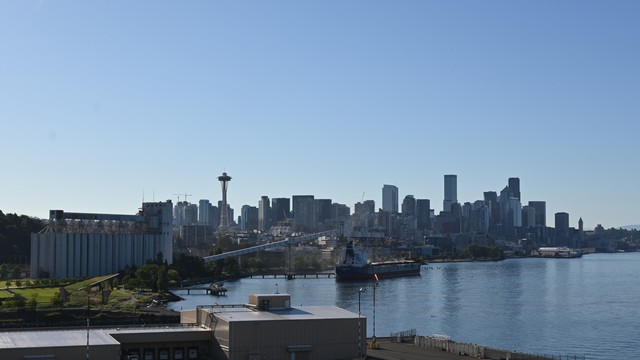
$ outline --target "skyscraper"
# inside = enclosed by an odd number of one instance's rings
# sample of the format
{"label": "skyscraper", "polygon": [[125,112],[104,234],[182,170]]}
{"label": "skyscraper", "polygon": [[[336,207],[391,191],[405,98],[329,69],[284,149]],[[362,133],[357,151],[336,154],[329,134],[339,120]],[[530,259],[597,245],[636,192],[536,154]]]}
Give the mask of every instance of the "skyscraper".
{"label": "skyscraper", "polygon": [[430,199],[416,199],[416,214],[417,226],[418,230],[428,230],[431,228],[430,219]]}
{"label": "skyscraper", "polygon": [[555,225],[556,245],[569,246],[569,214],[565,212],[559,212],[555,214]]}
{"label": "skyscraper", "polygon": [[411,216],[415,216],[416,212],[416,200],[413,195],[406,195],[404,199],[403,198],[402,209],[402,216],[405,217]]}
{"label": "skyscraper", "polygon": [[390,185],[384,184],[382,190],[382,209],[387,212],[392,213],[398,213],[398,204],[399,200],[398,193],[398,189],[395,185]]}
{"label": "skyscraper", "polygon": [[527,204],[535,209],[535,226],[537,227],[546,228],[546,202],[544,201],[529,201]]}
{"label": "skyscraper", "polygon": [[314,195],[292,195],[293,211],[293,217],[295,222],[298,227],[305,231],[310,231],[313,227],[313,217]]}
{"label": "skyscraper", "polygon": [[247,205],[243,205],[241,209],[241,219],[240,226],[242,231],[250,231],[258,229],[258,223],[259,209],[255,207]]}
{"label": "skyscraper", "polygon": [[272,198],[271,203],[272,212],[274,219],[274,223],[281,221],[287,220],[287,219],[291,218],[291,214],[290,199],[288,198]]}
{"label": "skyscraper", "polygon": [[258,230],[263,231],[268,231],[271,226],[271,209],[269,200],[268,196],[262,196],[259,201],[258,212]]}
{"label": "skyscraper", "polygon": [[451,212],[452,205],[458,202],[457,197],[457,175],[450,174],[448,175],[444,175],[444,189],[443,212]]}
{"label": "skyscraper", "polygon": [[510,196],[519,199],[517,200],[521,200],[520,187],[520,179],[516,177],[512,177],[508,179],[508,185],[510,192]]}

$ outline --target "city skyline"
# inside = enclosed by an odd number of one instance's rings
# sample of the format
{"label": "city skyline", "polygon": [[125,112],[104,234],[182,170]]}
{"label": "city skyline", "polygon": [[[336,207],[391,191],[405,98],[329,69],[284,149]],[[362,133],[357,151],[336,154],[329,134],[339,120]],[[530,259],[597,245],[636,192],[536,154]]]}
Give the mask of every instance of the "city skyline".
{"label": "city skyline", "polygon": [[189,193],[189,202],[220,199],[219,173],[227,172],[234,179],[229,185],[228,201],[239,213],[243,204],[255,206],[263,194],[272,198],[307,194],[349,205],[372,198],[380,209],[382,184],[397,185],[400,199],[411,193],[417,199],[428,199],[437,212],[443,203],[442,175],[456,173],[458,202],[480,200],[484,191],[500,191],[510,177],[519,177],[523,205],[528,201],[547,201],[547,226],[556,212],[568,212],[573,227],[581,216],[587,229],[600,224],[607,228],[640,223],[635,205],[640,202],[636,181],[640,172],[634,165],[640,111],[636,98],[640,76],[640,50],[634,45],[640,34],[635,18],[640,6],[635,0],[610,3],[571,0],[560,3],[410,1],[400,4],[363,2],[191,3],[187,5],[153,1],[96,3],[33,1],[0,3],[0,32],[13,35],[1,41],[4,56],[0,58],[0,113],[5,170],[0,178],[0,207],[2,211],[47,218],[49,209],[129,214],[144,201],[177,200],[176,193]]}

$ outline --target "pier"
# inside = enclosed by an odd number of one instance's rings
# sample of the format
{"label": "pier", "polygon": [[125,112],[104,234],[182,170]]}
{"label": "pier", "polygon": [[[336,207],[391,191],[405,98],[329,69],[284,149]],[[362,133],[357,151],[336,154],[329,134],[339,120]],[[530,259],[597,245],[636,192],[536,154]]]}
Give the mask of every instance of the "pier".
{"label": "pier", "polygon": [[306,279],[311,278],[318,278],[316,279],[324,278],[322,279],[329,278],[335,278],[335,273],[322,273],[300,274],[288,273],[282,274],[284,273],[274,274],[256,274],[247,276],[248,278],[252,278],[273,279],[282,278],[290,280],[298,278],[302,278]]}

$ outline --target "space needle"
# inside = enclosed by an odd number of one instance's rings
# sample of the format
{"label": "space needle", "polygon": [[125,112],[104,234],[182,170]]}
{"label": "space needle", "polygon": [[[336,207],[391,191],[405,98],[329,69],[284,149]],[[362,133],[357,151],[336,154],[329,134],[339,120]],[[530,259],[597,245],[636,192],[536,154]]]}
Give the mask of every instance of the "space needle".
{"label": "space needle", "polygon": [[227,230],[229,227],[228,211],[227,200],[227,192],[228,184],[232,178],[228,176],[226,172],[223,172],[221,176],[218,177],[219,182],[220,181],[222,189],[222,205],[220,211],[221,216],[219,230]]}

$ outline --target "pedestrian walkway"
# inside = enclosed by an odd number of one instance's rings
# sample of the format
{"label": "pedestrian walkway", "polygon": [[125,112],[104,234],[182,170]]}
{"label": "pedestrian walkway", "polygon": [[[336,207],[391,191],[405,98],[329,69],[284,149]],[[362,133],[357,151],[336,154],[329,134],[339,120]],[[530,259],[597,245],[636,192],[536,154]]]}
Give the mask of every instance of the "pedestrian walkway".
{"label": "pedestrian walkway", "polygon": [[367,349],[367,359],[392,360],[437,360],[470,359],[470,357],[450,353],[440,350],[434,350],[416,346],[412,343],[397,343],[393,342],[389,339],[376,339],[379,345],[379,349]]}

